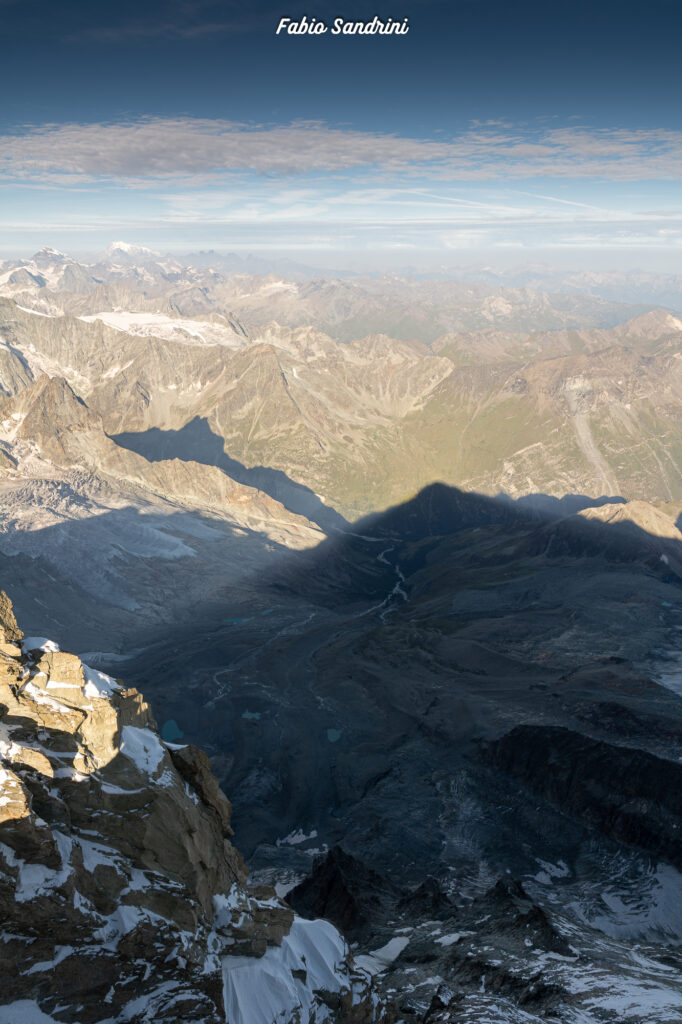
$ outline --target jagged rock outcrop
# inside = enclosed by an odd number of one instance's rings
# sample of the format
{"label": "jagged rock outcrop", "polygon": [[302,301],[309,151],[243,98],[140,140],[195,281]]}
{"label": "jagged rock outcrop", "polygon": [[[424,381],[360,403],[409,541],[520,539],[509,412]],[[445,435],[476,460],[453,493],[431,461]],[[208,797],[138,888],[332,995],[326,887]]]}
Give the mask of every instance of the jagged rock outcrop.
{"label": "jagged rock outcrop", "polygon": [[371,926],[387,903],[393,902],[402,894],[391,882],[336,845],[324,855],[315,858],[311,874],[300,882],[288,895],[289,902],[300,915],[306,918],[322,917],[334,923],[346,935],[355,937]]}
{"label": "jagged rock outcrop", "polygon": [[207,757],[196,748],[162,744],[144,698],[41,637],[23,638],[6,595],[0,591],[0,1005],[20,1020],[39,1011],[58,1021],[86,1024],[102,1021],[253,1024],[272,1020],[368,1022],[385,1018],[365,974],[354,970],[343,937],[328,923],[301,921],[268,887],[247,887],[247,868],[229,839],[231,806],[212,775]]}

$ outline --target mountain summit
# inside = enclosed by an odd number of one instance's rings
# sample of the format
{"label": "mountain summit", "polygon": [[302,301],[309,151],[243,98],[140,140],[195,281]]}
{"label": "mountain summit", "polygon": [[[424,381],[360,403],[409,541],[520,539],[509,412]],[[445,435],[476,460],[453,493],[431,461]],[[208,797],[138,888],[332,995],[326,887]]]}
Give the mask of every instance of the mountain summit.
{"label": "mountain summit", "polygon": [[120,241],[113,241],[105,250],[104,255],[111,259],[120,257],[122,255],[126,257],[158,257],[158,253],[144,246],[129,243]]}

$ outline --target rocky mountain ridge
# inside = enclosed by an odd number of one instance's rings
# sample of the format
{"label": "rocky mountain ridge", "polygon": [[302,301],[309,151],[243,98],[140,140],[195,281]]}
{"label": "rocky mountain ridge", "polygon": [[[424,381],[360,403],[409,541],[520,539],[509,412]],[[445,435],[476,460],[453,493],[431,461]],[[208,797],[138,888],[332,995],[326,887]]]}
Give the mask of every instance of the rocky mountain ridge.
{"label": "rocky mountain ridge", "polygon": [[[492,334],[442,338],[437,350],[375,334],[343,346],[313,327],[286,328],[271,322],[250,338],[231,333],[235,344],[199,340],[193,335],[157,337],[126,321],[119,330],[91,318],[38,316],[0,299],[4,345],[0,351],[0,382],[6,395],[14,396],[42,373],[62,377],[101,419],[105,433],[150,461],[172,458],[223,467],[227,473],[270,469],[287,476],[296,488],[307,488],[348,518],[399,501],[434,479],[489,493],[619,494],[629,498],[676,500],[680,495],[678,410],[682,401],[679,320],[665,313],[651,313],[609,330],[543,333],[524,336]],[[180,327],[188,321],[165,318]]]}
{"label": "rocky mountain ridge", "polygon": [[369,1022],[386,1019],[367,974],[355,968],[344,941],[330,924],[300,920],[269,888],[247,888],[248,871],[231,841],[230,807],[200,749],[161,743],[148,706],[138,692],[87,666],[42,637],[25,638],[17,626],[7,597],[0,593],[0,897],[2,944],[0,1012],[18,1021],[35,1018],[77,1024],[154,1021],[247,1024],[273,1019],[300,1024],[310,1021]]}
{"label": "rocky mountain ridge", "polygon": [[[615,270],[563,269],[541,264],[534,264],[507,269],[488,267],[463,267],[449,270],[447,276],[457,276],[463,280],[483,284],[567,293],[590,294],[614,301],[650,303],[682,313],[682,277],[679,273],[661,272],[639,269]],[[438,276],[446,276],[442,270]]]}

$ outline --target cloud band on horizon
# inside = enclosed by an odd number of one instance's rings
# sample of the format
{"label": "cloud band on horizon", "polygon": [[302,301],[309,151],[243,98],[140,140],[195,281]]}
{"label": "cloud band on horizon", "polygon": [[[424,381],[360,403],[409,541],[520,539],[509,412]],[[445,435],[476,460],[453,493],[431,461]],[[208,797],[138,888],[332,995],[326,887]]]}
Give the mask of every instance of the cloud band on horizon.
{"label": "cloud band on horizon", "polygon": [[478,125],[451,139],[409,137],[306,122],[272,126],[254,125],[215,119],[150,117],[126,122],[27,126],[10,134],[0,135],[0,175],[10,180],[45,179],[68,186],[78,179],[181,179],[198,175],[223,175],[237,172],[284,176],[369,170],[448,181],[482,181],[506,178],[599,178],[616,181],[682,179],[682,130],[599,128],[574,125],[562,127],[520,127],[502,124]]}

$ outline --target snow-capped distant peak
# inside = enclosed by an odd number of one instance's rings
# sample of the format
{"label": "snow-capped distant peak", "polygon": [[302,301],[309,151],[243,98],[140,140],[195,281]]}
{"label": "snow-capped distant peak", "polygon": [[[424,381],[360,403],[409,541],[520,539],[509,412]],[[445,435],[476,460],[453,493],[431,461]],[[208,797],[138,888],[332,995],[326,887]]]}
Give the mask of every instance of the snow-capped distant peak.
{"label": "snow-capped distant peak", "polygon": [[155,256],[159,254],[146,247],[128,243],[121,241],[114,241],[107,247],[106,252],[110,254],[118,252],[122,252],[131,255],[150,255]]}
{"label": "snow-capped distant peak", "polygon": [[43,246],[30,260],[38,265],[57,262],[60,263],[68,262],[69,263],[74,262],[73,258],[67,254],[55,248],[49,246]]}

